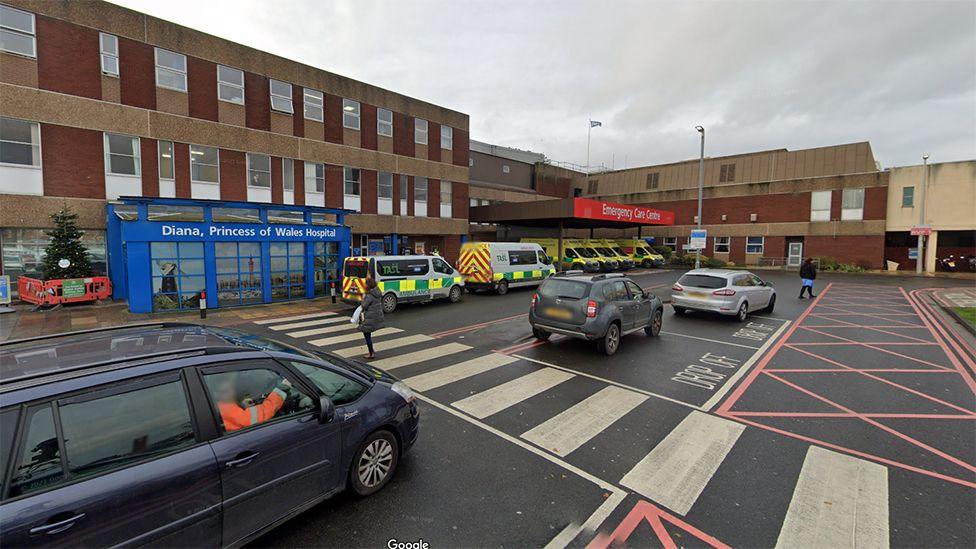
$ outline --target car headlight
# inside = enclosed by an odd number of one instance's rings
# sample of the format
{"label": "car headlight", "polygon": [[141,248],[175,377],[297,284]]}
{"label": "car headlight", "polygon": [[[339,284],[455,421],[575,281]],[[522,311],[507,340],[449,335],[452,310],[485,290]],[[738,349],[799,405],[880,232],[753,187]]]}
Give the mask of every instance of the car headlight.
{"label": "car headlight", "polygon": [[413,402],[416,398],[416,394],[406,384],[401,381],[396,381],[391,387],[392,390],[403,398],[408,403]]}

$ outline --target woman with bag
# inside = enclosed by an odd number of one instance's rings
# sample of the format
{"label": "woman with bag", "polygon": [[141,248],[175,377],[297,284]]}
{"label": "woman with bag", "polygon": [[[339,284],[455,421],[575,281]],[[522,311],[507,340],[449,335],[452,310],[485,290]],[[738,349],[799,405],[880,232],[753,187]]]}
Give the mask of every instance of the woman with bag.
{"label": "woman with bag", "polygon": [[811,258],[806,258],[800,268],[801,287],[799,297],[799,299],[805,299],[804,292],[808,293],[810,298],[815,298],[816,296],[813,292],[814,280],[816,279],[817,271],[816,267],[813,263]]}
{"label": "woman with bag", "polygon": [[384,321],[384,315],[382,303],[382,294],[378,288],[376,281],[372,278],[368,278],[365,283],[366,291],[361,303],[361,313],[359,319],[359,329],[363,332],[367,347],[368,353],[362,357],[365,359],[372,359],[375,357],[371,334],[375,331],[383,327]]}

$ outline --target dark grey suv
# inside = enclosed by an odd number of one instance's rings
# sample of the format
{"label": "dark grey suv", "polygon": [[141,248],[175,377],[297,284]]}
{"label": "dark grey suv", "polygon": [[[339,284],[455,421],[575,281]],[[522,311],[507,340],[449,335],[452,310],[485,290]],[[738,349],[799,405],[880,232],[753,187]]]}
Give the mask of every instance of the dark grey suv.
{"label": "dark grey suv", "polygon": [[529,315],[534,337],[545,340],[555,333],[597,342],[598,349],[609,356],[618,350],[621,336],[642,330],[649,336],[658,336],[662,326],[663,306],[659,298],[643,290],[634,281],[622,274],[609,274],[591,275],[578,271],[569,271],[554,276],[543,282],[532,298]]}

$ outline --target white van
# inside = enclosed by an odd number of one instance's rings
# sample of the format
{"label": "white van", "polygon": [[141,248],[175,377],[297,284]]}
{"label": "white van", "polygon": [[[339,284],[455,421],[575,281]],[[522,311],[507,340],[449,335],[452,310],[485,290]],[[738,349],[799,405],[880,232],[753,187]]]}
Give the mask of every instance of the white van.
{"label": "white van", "polygon": [[462,245],[458,265],[460,271],[464,278],[466,288],[470,291],[493,289],[500,294],[505,294],[510,287],[538,284],[556,272],[551,260],[539,244],[535,243],[491,242],[470,242]]}
{"label": "white van", "polygon": [[461,274],[442,258],[438,256],[405,255],[393,256],[349,257],[344,260],[342,287],[342,301],[356,306],[360,303],[365,292],[366,281],[368,277],[373,277],[383,295],[382,302],[385,314],[393,312],[400,303],[425,302],[440,298],[447,298],[453,303],[460,301],[464,284]]}

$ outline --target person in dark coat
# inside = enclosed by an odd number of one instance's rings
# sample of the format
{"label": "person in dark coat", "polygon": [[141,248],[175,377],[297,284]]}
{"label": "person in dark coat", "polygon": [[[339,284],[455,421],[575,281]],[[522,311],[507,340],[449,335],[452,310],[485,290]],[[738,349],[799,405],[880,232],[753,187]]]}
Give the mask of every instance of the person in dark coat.
{"label": "person in dark coat", "polygon": [[817,271],[816,267],[813,263],[811,258],[806,258],[802,264],[799,272],[802,283],[799,298],[804,300],[804,292],[808,293],[810,298],[814,298],[817,296],[813,292],[814,281],[816,277]]}
{"label": "person in dark coat", "polygon": [[363,332],[367,347],[368,353],[362,358],[371,359],[375,357],[371,333],[382,328],[384,324],[384,315],[382,301],[382,294],[379,289],[376,282],[373,278],[366,279],[366,292],[361,303],[362,311],[360,319],[359,329]]}

